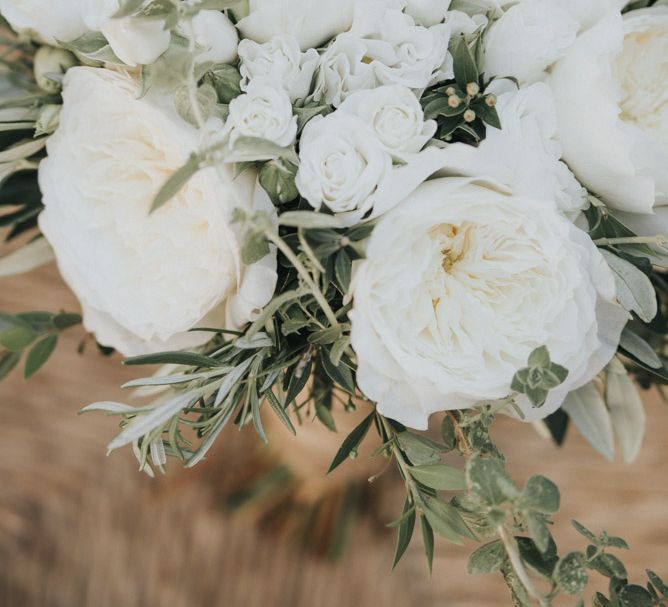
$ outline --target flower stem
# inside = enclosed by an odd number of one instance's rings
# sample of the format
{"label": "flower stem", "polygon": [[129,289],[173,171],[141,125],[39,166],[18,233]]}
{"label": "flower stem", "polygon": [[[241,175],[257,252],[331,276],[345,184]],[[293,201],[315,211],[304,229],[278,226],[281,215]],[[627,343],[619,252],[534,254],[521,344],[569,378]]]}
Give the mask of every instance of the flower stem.
{"label": "flower stem", "polygon": [[550,607],[550,600],[538,591],[526,570],[519,554],[516,541],[507,531],[503,525],[497,526],[497,533],[504,545],[505,549],[515,573],[529,595],[542,607]]}
{"label": "flower stem", "polygon": [[596,239],[594,242],[597,246],[610,246],[630,244],[651,244],[662,247],[665,247],[668,242],[668,238],[665,236],[658,235],[653,237],[629,237],[607,238]]}
{"label": "flower stem", "polygon": [[290,262],[305,282],[310,289],[333,328],[339,327],[339,322],[335,314],[328,303],[326,298],[316,283],[311,275],[295,254],[280,236],[269,231],[265,233],[268,240],[273,243]]}

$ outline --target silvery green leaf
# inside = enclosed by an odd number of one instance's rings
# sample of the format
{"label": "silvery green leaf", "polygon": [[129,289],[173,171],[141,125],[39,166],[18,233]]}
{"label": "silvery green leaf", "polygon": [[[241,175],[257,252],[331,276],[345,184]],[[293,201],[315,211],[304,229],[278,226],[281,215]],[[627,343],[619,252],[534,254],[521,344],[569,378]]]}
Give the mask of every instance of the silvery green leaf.
{"label": "silvery green leaf", "polygon": [[208,452],[211,448],[220,434],[227,425],[231,418],[235,410],[235,406],[231,405],[221,414],[213,428],[208,433],[197,450],[188,460],[186,467],[191,469],[204,459]]}
{"label": "silvery green leaf", "polygon": [[259,174],[260,183],[271,199],[274,204],[283,204],[291,201],[295,199],[300,195],[295,183],[295,178],[298,166],[284,159],[278,159],[265,163],[262,167]]}
{"label": "silvery green leaf", "polygon": [[623,331],[621,337],[620,346],[650,368],[659,369],[663,367],[661,360],[655,351],[646,341],[626,327]]}
{"label": "silvery green leaf", "polygon": [[279,218],[279,224],[288,227],[295,227],[305,229],[340,229],[346,227],[344,222],[339,218],[335,216],[313,211],[292,211],[281,214]]}
{"label": "silvery green leaf", "polygon": [[532,476],[527,482],[522,494],[520,503],[522,508],[528,508],[544,514],[552,514],[558,512],[560,505],[560,494],[556,485],[548,479],[542,476]]}
{"label": "silvery green leaf", "polygon": [[62,47],[72,52],[81,58],[104,63],[110,63],[118,65],[123,65],[123,63],[114,53],[104,35],[99,32],[88,32],[73,41],[65,43],[61,41],[60,43]]}
{"label": "silvery green leaf", "polygon": [[214,402],[214,407],[218,408],[234,387],[240,380],[251,365],[254,359],[251,357],[238,365],[238,366],[225,377],[219,389]]}
{"label": "silvery green leaf", "polygon": [[150,211],[151,213],[155,211],[171,200],[175,196],[176,196],[187,183],[201,168],[201,161],[199,157],[193,154],[186,163],[186,164],[172,174],[158,192],[153,201]]}
{"label": "silvery green leaf", "polygon": [[21,142],[1,152],[0,153],[0,163],[12,162],[28,158],[41,151],[46,146],[46,138],[42,138],[40,139],[30,140]]}
{"label": "silvery green leaf", "polygon": [[[198,105],[200,114],[205,121],[217,114],[218,100],[218,96],[214,88],[209,84],[204,84],[198,88],[195,96],[195,100]],[[175,103],[177,111],[182,119],[193,126],[198,127],[199,125],[195,108],[193,108],[193,100],[188,86],[183,86],[177,90],[175,97]]]}
{"label": "silvery green leaf", "polygon": [[418,481],[426,486],[437,490],[448,491],[460,491],[466,489],[466,479],[464,471],[444,464],[433,464],[429,465],[417,466],[410,468],[410,474]]}
{"label": "silvery green leaf", "polygon": [[642,446],[646,430],[646,416],[643,403],[636,387],[632,381],[623,365],[618,360],[614,359],[607,368],[606,377],[605,394],[614,430],[620,446],[624,463],[632,463],[636,458]]}
{"label": "silvery green leaf", "polygon": [[148,414],[135,420],[113,440],[108,444],[108,450],[111,451],[129,444],[145,435],[168,421],[192,403],[194,396],[190,393],[181,394],[162,404],[158,405]]}
{"label": "silvery green leaf", "polygon": [[631,263],[605,250],[600,250],[614,274],[617,287],[617,295],[621,304],[626,310],[635,312],[643,322],[650,322],[656,316],[658,309],[656,294],[653,286],[649,278]]}
{"label": "silvery green leaf", "polygon": [[54,254],[52,249],[48,242],[45,238],[38,238],[4,257],[0,258],[0,278],[18,275],[31,271],[54,260]]}
{"label": "silvery green leaf", "polygon": [[295,151],[294,147],[284,148],[272,142],[262,139],[250,137],[239,137],[234,141],[225,155],[225,162],[267,161],[275,159],[284,158],[294,164],[299,164],[299,159]]}
{"label": "silvery green leaf", "polygon": [[483,545],[470,555],[468,563],[468,570],[469,574],[473,575],[493,573],[500,570],[506,559],[506,553],[503,544],[500,540]]}
{"label": "silvery green leaf", "polygon": [[515,489],[515,485],[506,472],[503,463],[497,458],[486,459],[474,454],[467,462],[467,482],[470,489],[488,504],[493,506],[502,504],[514,498],[514,491],[508,489]]}
{"label": "silvery green leaf", "polygon": [[251,350],[273,346],[273,340],[265,333],[257,333],[249,337],[246,336],[238,338],[234,343],[235,347],[244,350]]}
{"label": "silvery green leaf", "polygon": [[241,76],[239,71],[236,66],[225,64],[212,66],[204,76],[204,81],[210,84],[215,89],[219,103],[228,104],[242,93],[240,88]]}
{"label": "silvery green leaf", "polygon": [[558,563],[553,576],[558,587],[565,593],[569,595],[576,595],[582,592],[586,587],[588,580],[588,576],[585,563],[585,555],[579,552],[571,552],[564,556]]}
{"label": "silvery green leaf", "polygon": [[582,434],[595,449],[608,460],[613,461],[615,452],[613,427],[611,417],[604,400],[594,383],[590,383],[570,393],[564,401],[563,408],[568,414],[572,421]]}
{"label": "silvery green leaf", "polygon": [[100,411],[115,414],[131,414],[136,413],[137,409],[136,408],[126,404],[108,401],[102,401],[87,406],[81,409],[79,413],[85,413],[95,411]]}
{"label": "silvery green leaf", "polygon": [[49,104],[42,107],[38,118],[35,124],[35,137],[52,134],[56,129],[59,123],[60,113],[62,109],[62,105],[56,104]]}

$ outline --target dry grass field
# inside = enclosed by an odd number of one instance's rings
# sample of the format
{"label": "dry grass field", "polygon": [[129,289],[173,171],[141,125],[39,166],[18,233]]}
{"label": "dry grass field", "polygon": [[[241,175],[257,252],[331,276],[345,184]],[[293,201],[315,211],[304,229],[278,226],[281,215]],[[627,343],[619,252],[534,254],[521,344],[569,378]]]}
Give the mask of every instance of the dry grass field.
{"label": "dry grass field", "polygon": [[[433,576],[428,578],[419,540],[413,543],[404,562],[392,573],[390,569],[394,537],[382,527],[401,507],[397,478],[383,478],[369,510],[352,528],[354,540],[341,563],[332,563],[298,547],[285,534],[258,527],[250,517],[227,515],[223,501],[228,488],[238,486],[249,469],[248,452],[254,436],[230,429],[204,465],[194,471],[185,471],[173,463],[165,476],[152,480],[138,473],[128,450],[106,457],[104,446],[116,431],[116,422],[99,415],[77,416],[77,409],[93,400],[123,398],[118,386],[133,375],[115,359],[105,360],[91,349],[86,357],[75,353],[81,334],[74,331],[65,339],[54,358],[27,386],[18,372],[0,387],[0,606],[6,607],[363,607],[380,605],[384,607],[480,607],[509,605],[504,589],[496,578],[468,578],[465,563],[470,549],[438,544]],[[555,533],[563,549],[582,547],[567,521],[576,517],[595,529],[604,528],[624,536],[632,546],[626,561],[635,577],[649,565],[668,578],[668,484],[665,477],[668,460],[668,409],[653,396],[647,394],[649,422],[647,445],[638,462],[627,468],[605,462],[576,433],[571,433],[562,452],[540,438],[531,427],[507,420],[500,424],[495,436],[511,461],[511,469],[518,482],[539,471],[557,482],[563,491],[563,506]],[[0,310],[75,309],[74,299],[60,283],[53,267],[1,283]],[[317,471],[305,491],[316,491],[330,454],[325,447],[321,465],[317,458],[303,458]]]}

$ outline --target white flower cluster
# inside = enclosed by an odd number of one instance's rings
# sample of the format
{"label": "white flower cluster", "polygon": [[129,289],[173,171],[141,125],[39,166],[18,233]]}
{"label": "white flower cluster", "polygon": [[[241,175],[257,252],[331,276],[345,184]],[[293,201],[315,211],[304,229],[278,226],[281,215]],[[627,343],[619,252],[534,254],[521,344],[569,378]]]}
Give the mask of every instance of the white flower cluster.
{"label": "white flower cluster", "polygon": [[[568,376],[539,408],[520,395],[516,401],[526,419],[542,418],[557,409],[569,392],[590,382],[613,358],[630,314],[617,301],[615,278],[595,243],[581,227],[590,192],[613,210],[663,219],[668,203],[668,6],[663,4],[623,14],[621,0],[479,0],[465,12],[451,9],[448,0],[250,0],[247,15],[204,10],[175,23],[120,12],[121,0],[0,0],[0,11],[16,30],[35,34],[40,42],[57,46],[94,32],[103,34],[123,66],[71,67],[63,79],[63,113],[39,172],[45,207],[39,226],[54,248],[62,274],[82,302],[86,326],[105,344],[130,354],[201,344],[209,336],[187,331],[199,325],[241,329],[274,297],[277,284],[276,249],[254,263],[242,262],[243,234],[232,218],[235,211],[267,213],[277,236],[275,194],[260,187],[263,163],[288,159],[295,172],[286,174],[302,205],[336,220],[340,229],[371,223],[364,259],[356,261],[348,297],[358,386],[386,415],[415,428],[426,428],[429,414],[509,397],[513,380],[535,349],[546,345],[554,362],[568,369]],[[179,82],[197,103],[215,88],[205,74],[225,63],[237,77],[235,94],[212,113],[199,108],[188,122],[163,88],[144,90],[133,66],[153,64],[165,51],[188,44],[193,55],[193,82]],[[168,177],[205,148],[207,162],[168,203],[149,215],[152,201]],[[639,217],[630,215],[629,224],[648,224]]]}

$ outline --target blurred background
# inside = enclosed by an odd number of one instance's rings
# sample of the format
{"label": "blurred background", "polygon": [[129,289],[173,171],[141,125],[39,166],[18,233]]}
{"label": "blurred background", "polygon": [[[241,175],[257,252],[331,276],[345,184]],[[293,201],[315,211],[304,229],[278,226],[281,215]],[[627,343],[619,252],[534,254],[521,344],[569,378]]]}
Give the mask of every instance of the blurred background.
{"label": "blurred background", "polygon": [[[388,471],[377,484],[360,494],[367,511],[349,524],[349,543],[337,563],[322,556],[323,548],[308,549],[295,539],[294,528],[300,528],[285,510],[281,516],[247,508],[231,516],[226,507],[227,495],[261,473],[270,459],[279,457],[304,462],[312,478],[300,488],[305,500],[320,492],[321,480],[337,448],[334,441],[316,439],[301,447],[281,439],[271,452],[262,453],[253,434],[229,428],[204,464],[190,472],[171,461],[166,475],[151,479],[140,473],[129,449],[106,456],[104,447],[117,431],[117,421],[97,414],[77,416],[80,407],[98,400],[127,400],[118,386],[137,375],[137,369],[122,368],[119,358],[104,359],[91,342],[84,357],[76,353],[83,332],[75,329],[66,335],[53,359],[26,385],[18,369],[0,388],[0,605],[4,607],[147,607],[275,606],[298,607],[434,606],[477,607],[510,605],[503,583],[494,576],[472,578],[466,574],[466,560],[474,547],[437,543],[433,574],[430,579],[417,534],[404,560],[391,572],[395,531],[383,528],[401,512],[402,489],[393,469]],[[531,426],[503,419],[494,435],[516,480],[523,483],[533,473],[545,474],[562,489],[562,509],[557,518],[555,532],[561,551],[584,548],[568,521],[574,517],[596,531],[604,529],[624,537],[632,547],[625,559],[631,577],[642,583],[646,566],[668,578],[668,485],[666,481],[668,409],[655,394],[646,393],[649,427],[645,448],[636,464],[625,466],[606,462],[572,431],[561,450],[539,437]],[[0,293],[0,310],[11,312],[32,310],[77,311],[76,303],[50,266],[29,275],[4,281]],[[338,480],[355,471],[359,461],[343,464]],[[314,443],[319,454],[310,455]]]}

